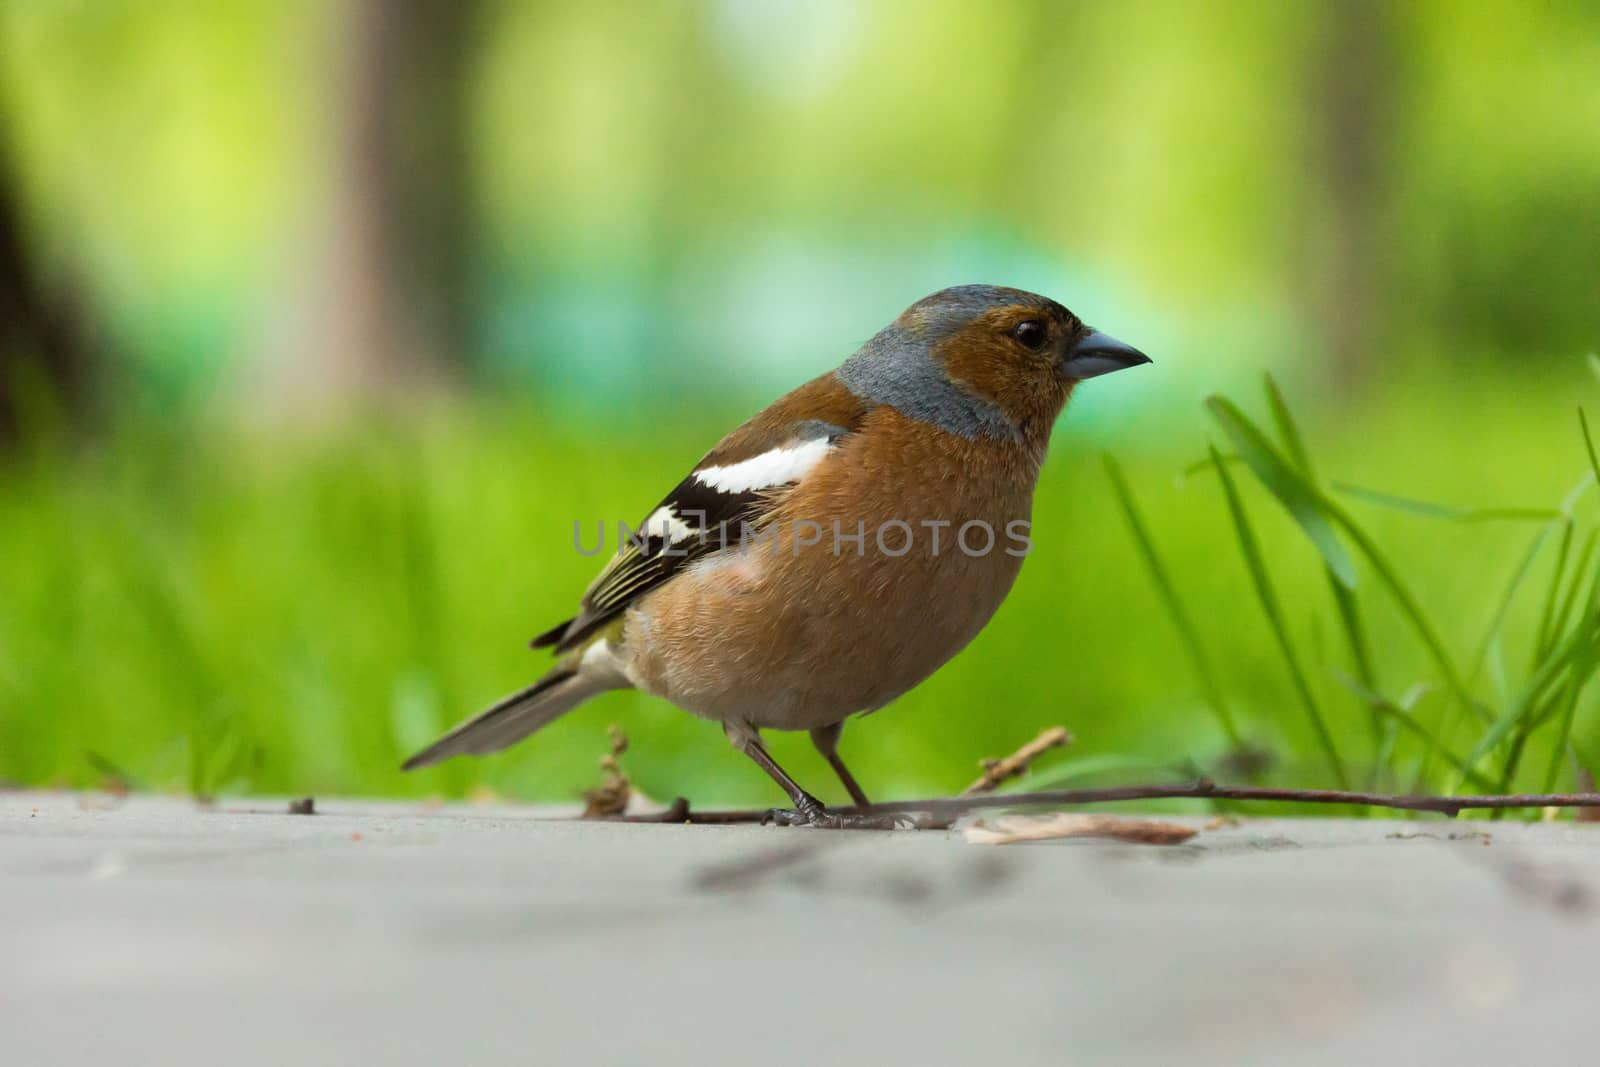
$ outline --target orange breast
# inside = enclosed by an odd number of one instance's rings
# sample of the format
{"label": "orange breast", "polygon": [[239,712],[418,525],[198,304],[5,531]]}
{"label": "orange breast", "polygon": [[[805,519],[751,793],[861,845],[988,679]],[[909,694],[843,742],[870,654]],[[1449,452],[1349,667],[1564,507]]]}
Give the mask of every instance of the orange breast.
{"label": "orange breast", "polygon": [[886,704],[925,679],[976,636],[1005,598],[1023,562],[1017,524],[1029,521],[1038,464],[1015,444],[967,440],[914,423],[890,408],[879,408],[783,501],[765,535],[686,572],[630,610],[622,644],[637,685],[704,717],[780,729],[810,729]]}

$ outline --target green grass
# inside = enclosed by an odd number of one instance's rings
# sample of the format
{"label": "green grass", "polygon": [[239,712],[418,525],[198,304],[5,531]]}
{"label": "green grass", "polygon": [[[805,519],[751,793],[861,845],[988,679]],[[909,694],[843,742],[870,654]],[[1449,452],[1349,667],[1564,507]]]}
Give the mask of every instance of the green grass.
{"label": "green grass", "polygon": [[[1586,684],[1600,662],[1600,564],[1592,550],[1596,493],[1570,491],[1592,477],[1574,390],[1509,390],[1458,380],[1424,389],[1395,384],[1378,403],[1309,409],[1301,427],[1277,390],[1115,420],[1090,397],[1064,420],[1037,496],[1034,553],[1007,605],[968,651],[894,707],[849,726],[842,748],[872,794],[890,797],[960,789],[983,755],[1003,755],[1047,724],[1069,725],[1079,742],[1038,772],[1035,782],[1136,780],[1197,771],[1299,786],[1366,785],[1397,790],[1568,787],[1580,756],[1598,754]],[[86,445],[38,438],[0,461],[0,779],[88,787],[111,772],[149,789],[456,796],[478,786],[529,799],[564,800],[597,781],[607,723],[621,722],[633,741],[624,766],[647,792],[711,803],[776,803],[772,786],[708,724],[639,694],[608,694],[506,754],[402,776],[398,761],[465,713],[538,675],[547,660],[524,643],[567,613],[599,562],[573,551],[573,519],[637,520],[732,419],[688,425],[656,413],[598,423],[494,400],[318,433],[129,423]],[[827,799],[839,792],[803,737],[775,738],[776,757]]]}
{"label": "green grass", "polygon": [[[1494,698],[1481,699],[1466,681],[1433,619],[1363,526],[1319,484],[1281,393],[1269,376],[1265,391],[1281,436],[1281,450],[1238,408],[1223,397],[1211,397],[1206,403],[1250,470],[1293,516],[1326,561],[1342,620],[1350,629],[1356,670],[1370,671],[1356,624],[1361,617],[1352,596],[1357,576],[1349,566],[1335,528],[1353,541],[1432,661],[1455,710],[1472,710],[1489,722],[1465,759],[1450,758],[1456,777],[1447,789],[1454,792],[1466,779],[1482,786],[1482,765],[1504,750],[1497,790],[1509,793],[1517,784],[1520,761],[1537,728],[1550,718],[1560,702],[1562,728],[1552,747],[1547,789],[1564,757],[1580,767],[1569,729],[1579,697],[1593,676],[1600,637],[1600,574],[1580,602],[1580,593],[1590,582],[1586,568],[1593,542],[1592,528],[1575,567],[1566,567],[1575,521],[1570,510],[1578,492],[1600,476],[1586,417],[1581,407],[1577,414],[1593,473],[1571,492],[1560,509],[1514,508],[1453,509],[1370,492],[1357,494],[1387,506],[1459,521],[1489,518],[1536,521],[1561,526],[1562,535],[1527,672],[1518,695],[1497,711]],[[1214,447],[1209,456],[1228,499],[1240,545],[1287,667],[1336,780],[1347,785],[1340,758],[1290,642],[1261,556],[1230,474]],[[1420,724],[1405,706],[1378,693],[1369,677],[1355,691],[1428,745],[1428,755],[1451,754],[1445,733],[1454,721],[1446,718],[1437,732]],[[1393,736],[1379,733],[1383,738],[1374,758],[1378,771],[1394,760]],[[1482,642],[1486,646],[1499,640],[1506,613],[1498,609]],[[1425,762],[1413,788],[1438,788],[1427,780]],[[1507,606],[1521,587],[1521,567],[1504,602]],[[1583,604],[1569,630],[1570,607]]]}

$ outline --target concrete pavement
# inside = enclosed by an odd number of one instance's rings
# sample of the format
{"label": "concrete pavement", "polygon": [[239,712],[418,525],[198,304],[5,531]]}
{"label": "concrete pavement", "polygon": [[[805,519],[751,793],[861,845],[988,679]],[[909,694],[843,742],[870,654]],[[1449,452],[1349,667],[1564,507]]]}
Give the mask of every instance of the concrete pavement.
{"label": "concrete pavement", "polygon": [[1187,844],[1163,848],[1081,840],[984,848],[953,832],[850,833],[751,827],[630,826],[550,820],[548,810],[318,801],[315,816],[290,816],[282,802],[230,802],[206,811],[182,800],[0,792],[0,1064],[32,1064],[677,1063],[1514,1063],[1592,1058],[1600,1036],[1594,993],[1600,960],[1600,825],[1267,819],[1205,830]]}

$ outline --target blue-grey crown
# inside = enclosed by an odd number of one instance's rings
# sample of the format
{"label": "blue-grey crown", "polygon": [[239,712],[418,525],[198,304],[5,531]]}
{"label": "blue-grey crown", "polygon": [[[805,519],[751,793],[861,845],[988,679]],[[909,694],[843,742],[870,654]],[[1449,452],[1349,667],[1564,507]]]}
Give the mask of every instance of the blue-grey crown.
{"label": "blue-grey crown", "polygon": [[1053,301],[1026,291],[987,285],[964,285],[941,290],[914,303],[902,316],[871,339],[837,370],[840,380],[858,397],[895,408],[905,415],[969,439],[984,437],[1013,441],[1019,435],[1016,426],[992,401],[949,379],[931,350],[989,309],[1025,304],[1037,306],[1042,310],[1060,309]]}
{"label": "blue-grey crown", "polygon": [[931,294],[914,303],[900,319],[911,329],[934,344],[956,332],[984,313],[999,308],[1021,305],[1030,306],[1065,317],[1069,314],[1061,305],[1038,294],[1008,287],[975,284],[951,287]]}

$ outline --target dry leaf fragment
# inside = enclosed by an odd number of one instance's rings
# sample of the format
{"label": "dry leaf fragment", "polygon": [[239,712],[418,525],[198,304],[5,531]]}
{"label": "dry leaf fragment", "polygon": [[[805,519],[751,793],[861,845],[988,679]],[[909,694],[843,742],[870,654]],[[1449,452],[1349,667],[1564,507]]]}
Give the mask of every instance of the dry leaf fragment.
{"label": "dry leaf fragment", "polygon": [[965,839],[971,844],[1004,844],[1075,837],[1108,838],[1134,844],[1173,845],[1188,841],[1199,832],[1195,829],[1175,823],[1092,814],[1056,813],[1042,816],[1010,815],[976,823],[965,830]]}
{"label": "dry leaf fragment", "polygon": [[606,780],[600,787],[583,792],[584,808],[581,818],[605,818],[623,815],[627,809],[630,793],[629,785],[625,777],[614,775]]}
{"label": "dry leaf fragment", "polygon": [[608,727],[611,751],[600,759],[599,764],[605,776],[600,786],[583,794],[585,805],[581,818],[596,818],[621,816],[626,812],[632,792],[631,782],[621,769],[618,758],[627,751],[628,741],[625,734],[619,726],[613,724]]}

